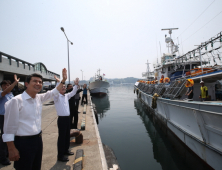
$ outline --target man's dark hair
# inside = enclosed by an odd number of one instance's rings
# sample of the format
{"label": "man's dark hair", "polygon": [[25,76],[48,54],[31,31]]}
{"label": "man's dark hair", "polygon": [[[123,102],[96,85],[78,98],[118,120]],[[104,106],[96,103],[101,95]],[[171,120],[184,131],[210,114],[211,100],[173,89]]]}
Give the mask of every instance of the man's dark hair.
{"label": "man's dark hair", "polygon": [[43,79],[43,77],[39,74],[35,73],[30,75],[26,78],[26,82],[30,83],[31,78],[33,77],[37,77],[41,78],[42,81]]}
{"label": "man's dark hair", "polygon": [[73,84],[67,84],[67,89],[69,85],[73,86],[71,85]]}
{"label": "man's dark hair", "polygon": [[10,84],[11,86],[11,81],[9,80],[3,80],[0,84],[2,88],[2,85],[6,84]]}

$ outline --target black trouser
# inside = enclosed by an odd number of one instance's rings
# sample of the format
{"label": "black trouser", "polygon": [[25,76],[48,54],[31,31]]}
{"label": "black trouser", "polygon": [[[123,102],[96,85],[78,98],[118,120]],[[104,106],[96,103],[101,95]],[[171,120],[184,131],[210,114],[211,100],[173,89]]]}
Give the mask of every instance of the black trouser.
{"label": "black trouser", "polygon": [[16,135],[14,142],[15,146],[19,152],[20,157],[19,160],[14,162],[14,168],[17,170],[41,170],[42,154],[43,150],[43,146],[41,134],[37,136],[28,138],[26,137],[17,137]]}
{"label": "black trouser", "polygon": [[8,153],[7,146],[5,142],[3,142],[2,136],[3,132],[4,120],[4,115],[0,115],[0,128],[1,132],[0,139],[0,161],[4,161],[7,157]]}
{"label": "black trouser", "polygon": [[66,152],[68,151],[70,142],[70,117],[68,116],[59,116],[58,119],[57,123],[58,127],[58,139],[57,144],[58,156],[59,158],[63,157]]}
{"label": "black trouser", "polygon": [[77,110],[78,113],[79,103],[79,99],[75,99],[75,106]]}
{"label": "black trouser", "polygon": [[188,95],[188,99],[193,99],[193,93],[193,92],[189,94],[191,95]]}
{"label": "black trouser", "polygon": [[83,94],[82,96],[81,104],[82,106],[84,98],[86,98],[86,104],[88,104],[87,99],[87,94]]}
{"label": "black trouser", "polygon": [[[78,121],[78,112],[76,108],[77,107],[72,107],[74,108],[70,108],[70,129],[77,129]],[[73,117],[74,119],[74,124],[73,121]]]}

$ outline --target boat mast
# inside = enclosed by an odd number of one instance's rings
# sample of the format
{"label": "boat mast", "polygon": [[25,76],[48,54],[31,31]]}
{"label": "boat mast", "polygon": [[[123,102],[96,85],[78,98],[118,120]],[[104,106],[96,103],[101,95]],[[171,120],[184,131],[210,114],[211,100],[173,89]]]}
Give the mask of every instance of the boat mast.
{"label": "boat mast", "polygon": [[150,76],[148,75],[150,74],[149,71],[150,70],[149,67],[150,62],[149,64],[147,59],[147,63],[144,64],[147,64],[147,80],[148,80]]}

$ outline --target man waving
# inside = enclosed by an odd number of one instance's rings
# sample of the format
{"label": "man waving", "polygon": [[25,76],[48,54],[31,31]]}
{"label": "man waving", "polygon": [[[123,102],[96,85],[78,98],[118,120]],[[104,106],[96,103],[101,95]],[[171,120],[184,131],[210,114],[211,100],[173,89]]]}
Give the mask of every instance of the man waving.
{"label": "man waving", "polygon": [[25,86],[27,87],[26,91],[8,101],[5,105],[5,121],[4,128],[3,141],[7,143],[9,154],[9,160],[14,161],[14,168],[17,170],[40,170],[41,168],[42,155],[43,147],[41,133],[41,124],[42,104],[46,101],[59,94],[59,92],[62,88],[67,78],[67,70],[64,68],[62,71],[63,78],[60,84],[54,89],[43,94],[37,94],[41,91],[43,82],[43,77],[39,74],[35,73],[27,77],[27,81],[25,82]]}

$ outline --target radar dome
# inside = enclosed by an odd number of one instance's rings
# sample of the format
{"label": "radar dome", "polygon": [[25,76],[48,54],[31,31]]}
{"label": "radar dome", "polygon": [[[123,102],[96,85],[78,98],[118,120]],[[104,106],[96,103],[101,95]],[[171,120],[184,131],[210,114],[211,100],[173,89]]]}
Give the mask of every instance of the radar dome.
{"label": "radar dome", "polygon": [[172,41],[173,40],[169,37],[166,37],[165,40],[166,43],[168,43]]}

